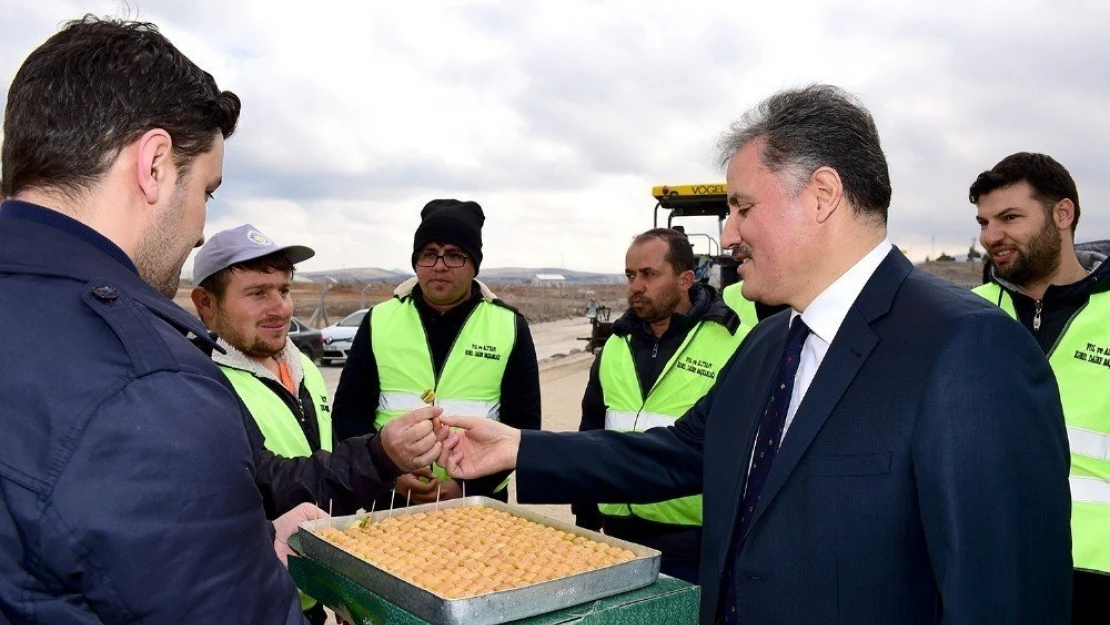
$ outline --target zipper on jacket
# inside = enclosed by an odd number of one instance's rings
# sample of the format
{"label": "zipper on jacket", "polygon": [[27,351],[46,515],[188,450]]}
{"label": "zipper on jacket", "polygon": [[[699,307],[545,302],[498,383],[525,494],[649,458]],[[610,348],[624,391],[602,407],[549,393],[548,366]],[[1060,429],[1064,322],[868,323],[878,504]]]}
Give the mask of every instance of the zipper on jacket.
{"label": "zipper on jacket", "polygon": [[433,369],[433,392],[438,391],[438,385],[442,372],[451,356],[459,336],[464,330],[471,317],[476,311],[482,302],[478,302],[467,314],[458,332],[453,339],[444,359],[441,365],[438,369],[435,367],[434,356],[427,328],[423,328],[423,322],[421,319],[421,325],[423,330],[429,357],[430,363]]}
{"label": "zipper on jacket", "polygon": [[1039,332],[1041,325],[1041,318],[1043,306],[1043,300],[1035,300],[1035,311],[1033,319],[1033,328],[1034,332]]}
{"label": "zipper on jacket", "polygon": [[[639,372],[634,363],[633,368],[636,375],[638,387],[641,389],[641,405],[637,412],[637,419],[634,423],[634,430],[638,421],[638,417],[643,411],[650,396],[666,376],[674,367],[665,368],[655,380],[652,386],[648,391],[647,396],[643,395],[643,387]],[[681,356],[700,330],[703,323],[699,321],[687,334],[672,357],[672,361],[676,361]],[[631,336],[626,340],[626,344],[635,362],[635,357],[633,352]],[[655,358],[658,350],[659,341],[657,340],[653,349],[653,358]]]}
{"label": "zipper on jacket", "polygon": [[1083,304],[1068,320],[1065,326],[1056,339],[1053,345],[1046,353],[1046,358],[1052,359],[1051,358],[1059,344],[1069,330],[1074,321],[1085,309],[1089,304],[1089,297],[1087,303]]}
{"label": "zipper on jacket", "polygon": [[306,419],[305,414],[303,403],[299,396],[294,398],[298,409],[298,417],[301,423],[304,424]]}
{"label": "zipper on jacket", "polygon": [[300,396],[301,391],[307,392],[304,382],[302,381],[298,394],[290,393],[284,385],[271,379],[256,377],[259,381],[276,394],[291,411],[298,421],[306,441],[313,452],[323,448],[322,434],[318,422],[314,424],[316,442],[315,446],[312,438],[306,428],[308,421],[303,402]]}
{"label": "zipper on jacket", "polygon": [[292,411],[299,422],[303,425],[306,421],[303,403],[300,397],[288,391],[284,384],[276,383],[272,380],[265,378],[258,378],[265,385],[277,394]]}
{"label": "zipper on jacket", "polygon": [[[625,341],[628,348],[633,359],[633,369],[637,379],[637,387],[641,389],[641,406],[637,411],[633,426],[633,432],[638,424],[638,419],[646,407],[646,404],[651,394],[660,383],[665,376],[669,373],[670,369],[665,369],[656,379],[651,388],[648,392],[647,397],[643,395],[642,387],[643,388],[638,369],[635,365],[635,358],[632,346],[632,338],[630,335]],[[703,322],[699,321],[687,334],[672,358],[677,360],[700,330]],[[657,339],[653,348],[652,359],[656,358],[660,341]],[[632,504],[626,504],[629,516],[637,518],[632,508]]]}

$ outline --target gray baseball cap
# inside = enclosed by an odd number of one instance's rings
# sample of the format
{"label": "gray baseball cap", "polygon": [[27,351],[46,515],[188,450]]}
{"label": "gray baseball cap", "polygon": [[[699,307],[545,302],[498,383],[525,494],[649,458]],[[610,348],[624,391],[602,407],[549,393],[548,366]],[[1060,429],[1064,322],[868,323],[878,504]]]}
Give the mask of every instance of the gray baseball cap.
{"label": "gray baseball cap", "polygon": [[192,278],[194,285],[198,285],[207,278],[231,266],[272,254],[283,253],[294,265],[315,256],[315,251],[309,247],[297,245],[280,246],[251,224],[245,224],[234,228],[221,231],[210,237],[200,249],[194,259]]}

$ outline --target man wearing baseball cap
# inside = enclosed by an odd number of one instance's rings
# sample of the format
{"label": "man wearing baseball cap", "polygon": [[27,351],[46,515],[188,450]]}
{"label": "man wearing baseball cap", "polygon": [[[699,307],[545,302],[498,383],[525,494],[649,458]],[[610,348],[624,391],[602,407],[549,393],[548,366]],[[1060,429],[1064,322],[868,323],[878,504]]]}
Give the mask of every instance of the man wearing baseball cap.
{"label": "man wearing baseball cap", "polygon": [[[399,414],[434,402],[446,413],[490,418],[520,429],[539,429],[541,420],[538,366],[527,320],[476,279],[482,260],[482,227],[486,218],[480,204],[470,201],[439,199],[430,201],[421,212],[421,222],[415,232],[411,261],[416,276],[397,287],[392,298],[373,307],[357,332],[336,393],[335,424],[338,440],[385,429]],[[399,477],[397,483],[397,501],[381,503],[402,505],[461,497],[464,485],[434,467],[436,473],[425,468]],[[471,481],[464,493],[507,499],[507,472]]]}
{"label": "man wearing baseball cap", "polygon": [[[327,390],[322,375],[309,358],[301,354],[288,336],[292,314],[291,285],[295,265],[314,256],[314,250],[300,245],[280,246],[250,223],[214,234],[201,248],[194,261],[192,301],[206,326],[218,335],[217,343],[224,351],[211,354],[263,432],[266,448],[273,454],[270,464],[289,477],[275,487],[276,515],[299,500],[313,501],[338,513],[349,513],[360,507],[370,508],[373,499],[390,486],[398,471],[383,449],[383,440],[395,438],[401,424],[382,432],[381,437],[353,439],[337,445],[333,438]],[[278,465],[304,461],[308,456],[315,460],[324,478],[295,479]],[[300,598],[309,622],[323,624],[327,618],[321,606],[306,596]]]}

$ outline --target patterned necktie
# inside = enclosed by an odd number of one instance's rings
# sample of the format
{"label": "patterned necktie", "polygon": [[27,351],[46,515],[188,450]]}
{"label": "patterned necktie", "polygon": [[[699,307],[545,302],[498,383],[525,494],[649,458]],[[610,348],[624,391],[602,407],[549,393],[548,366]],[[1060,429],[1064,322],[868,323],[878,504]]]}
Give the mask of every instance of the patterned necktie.
{"label": "patterned necktie", "polygon": [[738,544],[743,538],[749,526],[770,470],[784,431],[786,418],[801,357],[802,346],[811,331],[798,314],[791,323],[784,348],[757,433],[751,465],[742,502],[740,526],[726,572],[724,583],[723,613],[720,620],[727,625],[738,625],[739,618],[734,578],[735,557],[739,550]]}
{"label": "patterned necktie", "polygon": [[769,473],[782,437],[796,377],[800,362],[802,346],[811,331],[798,314],[791,324],[783,351],[759,427],[743,499],[739,537],[743,537],[747,530]]}

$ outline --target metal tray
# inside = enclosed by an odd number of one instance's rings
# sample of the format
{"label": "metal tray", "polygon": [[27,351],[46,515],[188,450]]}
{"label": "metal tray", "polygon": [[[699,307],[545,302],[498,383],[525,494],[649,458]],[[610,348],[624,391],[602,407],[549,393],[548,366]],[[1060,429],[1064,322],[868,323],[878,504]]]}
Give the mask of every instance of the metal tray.
{"label": "metal tray", "polygon": [[[485,497],[469,497],[438,503],[425,504],[397,510],[309,521],[301,524],[297,536],[301,553],[348,578],[407,611],[429,622],[444,625],[495,625],[537,615],[648,586],[657,581],[660,565],[660,551],[587,530]],[[446,599],[397,577],[318,537],[311,532],[330,527],[343,531],[369,517],[376,521],[389,517],[433,511],[437,506],[441,509],[476,506],[491,507],[560,530],[632,551],[637,557],[626,562],[514,589],[497,591],[469,598]]]}

